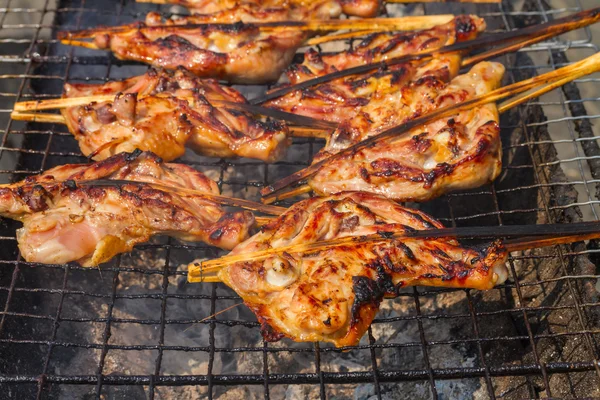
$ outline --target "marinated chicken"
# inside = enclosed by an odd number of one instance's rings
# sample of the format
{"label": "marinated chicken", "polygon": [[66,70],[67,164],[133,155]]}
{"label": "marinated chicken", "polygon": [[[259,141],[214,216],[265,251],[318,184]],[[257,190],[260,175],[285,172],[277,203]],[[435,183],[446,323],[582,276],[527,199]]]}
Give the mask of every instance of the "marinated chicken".
{"label": "marinated chicken", "polygon": [[184,6],[196,13],[207,14],[230,12],[234,13],[241,7],[254,10],[288,9],[294,11],[289,14],[295,19],[301,20],[299,17],[294,18],[294,14],[304,15],[306,9],[314,9],[323,5],[334,3],[345,15],[364,17],[375,17],[381,8],[381,1],[377,0],[336,0],[338,1],[322,0],[221,0],[217,1],[207,0],[170,0],[169,3]]}
{"label": "marinated chicken", "polygon": [[[210,194],[220,194],[217,184],[196,170],[185,165],[165,163],[152,153],[137,151],[132,153],[121,153],[103,161],[92,164],[77,164],[60,166],[14,184],[0,186],[0,216],[17,220],[23,223],[23,227],[17,230],[17,240],[22,256],[29,262],[59,264],[75,261],[84,266],[94,266],[107,261],[117,254],[131,251],[134,245],[147,241],[154,235],[163,234],[187,241],[200,241],[229,250],[247,238],[255,219],[249,211],[230,213],[224,211],[216,202],[201,195],[177,191],[177,187]],[[169,185],[173,190],[161,190],[148,184]],[[121,180],[139,182],[111,185],[109,180]],[[90,182],[102,180],[104,184]]]}
{"label": "marinated chicken", "polygon": [[[220,24],[178,25],[184,22],[166,24],[151,16],[146,23],[136,23],[120,27],[113,31],[99,28],[94,36],[94,44],[100,49],[109,49],[119,59],[139,61],[157,67],[172,69],[184,67],[199,77],[223,79],[233,83],[260,84],[276,81],[284,70],[290,63],[296,51],[302,44],[307,34],[297,29],[289,29],[274,31],[262,31],[254,24]],[[63,33],[64,37],[68,38],[68,33]]]}
{"label": "marinated chicken", "polygon": [[[273,108],[330,121],[341,122],[356,114],[359,107],[366,105],[372,97],[400,90],[408,82],[420,79],[425,72],[434,69],[441,70],[449,60],[450,55],[444,55],[428,63],[417,61],[395,65],[387,69],[357,76],[342,78],[302,90],[294,91],[264,104]],[[454,44],[459,41],[472,40],[481,32],[485,30],[485,20],[475,16],[464,15],[455,17],[451,22],[426,30],[394,34],[382,33],[371,35],[352,50],[323,56],[311,49],[305,55],[303,63],[292,65],[286,73],[291,85],[344,69],[427,50],[431,50]],[[458,71],[457,63],[461,60],[456,55],[447,75],[448,80],[454,77]]]}
{"label": "marinated chicken", "polygon": [[149,13],[146,18],[146,24],[151,25],[174,24],[179,25],[205,23],[229,23],[242,22],[246,23],[259,22],[292,21],[321,20],[333,19],[339,17],[343,10],[338,2],[334,0],[324,0],[319,2],[314,2],[305,6],[297,4],[282,4],[276,3],[266,6],[258,6],[254,3],[245,1],[236,4],[232,4],[231,8],[208,13],[195,13],[189,16],[167,19],[165,20],[160,13],[154,12]]}
{"label": "marinated chicken", "polygon": [[[416,61],[395,65],[387,69],[361,75],[342,78],[301,90],[297,90],[265,103],[268,107],[330,121],[340,122],[353,116],[361,106],[365,106],[373,96],[379,96],[399,90],[409,82],[422,78],[426,72],[434,69],[441,70],[451,57],[443,54],[430,62]],[[485,20],[471,15],[460,15],[449,22],[430,29],[414,32],[405,32],[396,34],[382,33],[371,35],[352,50],[326,55],[321,55],[312,49],[305,53],[303,64],[293,64],[286,73],[290,84],[295,84],[344,69],[427,50],[433,50],[462,41],[471,40],[485,30]],[[449,68],[446,82],[456,76],[460,60],[457,54],[453,60],[454,65]]]}
{"label": "marinated chicken", "polygon": [[[369,147],[328,160],[308,182],[312,189],[321,195],[353,190],[380,194],[401,201],[427,201],[449,191],[478,187],[495,179],[501,171],[501,148],[498,110],[494,104],[486,104],[431,123],[401,136],[381,140]],[[504,70],[502,64],[491,62],[483,62],[476,65],[467,73],[457,77],[447,84],[434,79],[428,80],[426,85],[414,85],[371,102],[352,119],[341,124],[315,159],[320,160],[382,131],[428,113],[435,109],[463,102],[470,98],[488,93],[500,86]]]}
{"label": "marinated chicken", "polygon": [[271,162],[281,159],[285,154],[290,141],[286,124],[272,121],[262,121],[247,113],[224,105],[214,105],[210,102],[225,101],[232,103],[246,103],[245,98],[233,88],[220,85],[215,80],[202,80],[180,68],[174,72],[150,69],[146,74],[121,81],[115,81],[104,84],[65,84],[65,98],[115,94],[114,102],[95,102],[88,105],[68,108],[62,111],[70,131],[79,143],[82,153],[96,160],[101,160],[121,152],[139,149],[152,151],[168,162],[183,155],[187,146],[200,154],[218,157],[246,157]]}
{"label": "marinated chicken", "polygon": [[297,203],[251,238],[235,247],[231,254],[245,254],[257,251],[352,236],[381,235],[382,242],[360,243],[305,253],[281,253],[259,261],[236,262],[219,271],[219,278],[238,293],[260,321],[264,338],[273,341],[285,337],[298,341],[325,341],[340,346],[356,345],[373,320],[384,297],[396,297],[402,288],[417,285],[479,289],[484,291],[504,282],[507,277],[505,249],[498,243],[476,249],[463,247],[456,240],[448,238],[415,238],[385,239],[388,234],[444,227],[440,223],[422,212],[402,207],[391,200],[373,194],[354,192],[319,198],[313,198]]}

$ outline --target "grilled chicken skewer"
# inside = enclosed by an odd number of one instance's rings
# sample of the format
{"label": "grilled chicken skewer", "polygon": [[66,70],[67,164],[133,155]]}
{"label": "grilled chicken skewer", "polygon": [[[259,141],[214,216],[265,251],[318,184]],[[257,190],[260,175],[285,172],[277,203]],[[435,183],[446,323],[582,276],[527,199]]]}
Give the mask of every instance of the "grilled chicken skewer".
{"label": "grilled chicken skewer", "polygon": [[[24,226],[17,231],[17,238],[22,255],[27,261],[58,264],[75,261],[84,266],[94,266],[107,261],[117,254],[130,251],[134,245],[145,242],[155,234],[164,234],[186,241],[199,241],[229,250],[247,238],[254,221],[252,213],[245,211],[230,213],[223,210],[220,204],[210,198],[219,194],[217,184],[193,168],[180,164],[165,163],[152,153],[136,151],[132,153],[121,153],[98,163],[62,165],[17,183],[0,186],[0,216],[20,221]],[[114,181],[115,185],[106,185],[107,181]],[[94,185],[97,180],[103,180],[102,184]],[[116,184],[124,179],[128,183]]]}
{"label": "grilled chicken skewer", "polygon": [[[93,99],[95,95],[101,98],[112,97],[110,101],[88,101],[88,104],[65,108],[61,111],[68,128],[78,142],[83,154],[97,160],[101,160],[121,152],[130,152],[137,148],[153,152],[168,162],[183,155],[187,146],[202,155],[221,157],[247,157],[272,162],[282,158],[291,142],[287,126],[283,123],[272,121],[262,121],[236,107],[236,104],[247,105],[245,98],[233,88],[220,85],[215,80],[203,80],[182,69],[171,71],[150,69],[146,74],[120,81],[114,81],[104,84],[65,84],[64,98],[75,100],[82,97]],[[43,102],[38,105],[45,109]]]}
{"label": "grilled chicken skewer", "polygon": [[163,4],[176,4],[185,7],[198,14],[223,14],[227,13],[240,14],[242,10],[249,10],[255,13],[266,11],[277,10],[281,12],[288,10],[290,16],[298,15],[303,16],[310,10],[327,8],[336,11],[333,17],[337,17],[342,13],[349,15],[363,17],[373,17],[377,15],[381,7],[381,2],[377,0],[292,0],[232,0],[218,1],[196,0],[151,0],[142,2],[147,2]]}
{"label": "grilled chicken skewer", "polygon": [[[309,185],[321,194],[347,190],[367,190],[400,200],[424,201],[451,190],[475,187],[494,178],[499,172],[501,155],[498,134],[498,111],[493,102],[530,90],[534,90],[500,106],[500,112],[504,111],[577,78],[596,72],[600,67],[600,53],[574,64],[497,90],[491,90],[499,84],[504,69],[500,64],[484,62],[473,67],[470,73],[458,77],[431,97],[434,102],[410,103],[412,107],[418,104],[424,105],[420,114],[406,120],[402,113],[379,111],[374,103],[369,105],[376,114],[375,123],[366,122],[369,129],[352,131],[352,126],[359,127],[364,121],[353,121],[348,129],[338,129],[342,134],[337,138],[334,134],[324,151],[330,153],[328,157],[322,153],[322,159],[311,166],[262,190],[266,203],[279,199],[287,198],[286,192],[293,194],[307,192],[304,188],[293,188],[293,184],[304,179],[310,180]],[[398,125],[385,130],[385,125],[399,117]],[[384,123],[377,123],[377,117]]]}
{"label": "grilled chicken skewer", "polygon": [[[196,13],[204,14],[223,13],[229,12],[238,14],[240,9],[247,9],[257,12],[275,9],[287,9],[294,10],[294,12],[302,15],[304,9],[314,9],[326,3],[332,8],[337,6],[343,13],[349,16],[356,16],[365,18],[376,16],[382,8],[382,2],[378,0],[342,0],[338,1],[308,0],[224,0],[217,1],[202,0],[136,0],[139,2],[162,4],[173,4],[185,7]],[[449,0],[453,2],[478,3],[499,3],[501,0]],[[397,3],[414,2],[414,0],[387,0],[388,3]],[[438,0],[419,0],[419,2],[445,2]]]}
{"label": "grilled chicken skewer", "polygon": [[[111,50],[117,58],[137,61],[168,69],[175,69],[182,66],[198,76],[222,79],[235,83],[258,84],[276,81],[284,70],[290,63],[296,51],[313,32],[319,30],[361,29],[365,26],[380,26],[405,30],[420,28],[427,28],[447,21],[449,16],[428,16],[353,22],[316,20],[305,22],[294,21],[258,24],[228,24],[198,23],[202,17],[184,17],[174,20],[164,21],[152,13],[145,22],[116,27],[102,28],[80,31],[59,33],[59,39],[66,44],[82,46],[90,48]],[[93,42],[74,40],[78,38],[94,38]]]}
{"label": "grilled chicken skewer", "polygon": [[[459,103],[476,96],[486,94],[500,85],[505,67],[498,63],[483,62],[473,67],[467,74],[461,75],[446,83],[434,73],[413,82],[399,90],[387,93],[373,99],[358,111],[354,117],[342,123],[328,139],[326,145],[314,158],[313,165],[327,160],[308,180],[309,187],[321,196],[348,190],[360,190],[383,195],[401,201],[426,201],[451,190],[476,187],[495,179],[501,169],[501,148],[499,134],[499,117],[494,103],[459,113],[450,118],[434,121],[428,125],[416,127],[411,133],[398,140],[394,138],[380,141],[365,149],[329,160],[331,156],[381,132],[442,107]],[[459,63],[451,58],[448,70],[456,72]]]}
{"label": "grilled chicken skewer", "polygon": [[[460,60],[457,56],[448,54],[429,60],[416,60],[393,66],[386,70],[335,80],[303,90],[297,90],[263,104],[268,107],[330,121],[340,122],[352,116],[373,97],[400,90],[409,82],[423,80],[419,82],[425,86],[428,80],[423,78],[434,70],[440,71],[436,74],[440,79],[444,75],[441,71],[446,70],[445,82],[457,75]],[[333,54],[322,55],[311,49],[306,52],[303,63],[292,65],[286,73],[290,85],[296,84],[341,70],[386,59],[451,45],[457,42],[471,40],[485,30],[485,21],[477,16],[462,15],[456,17],[449,22],[426,30],[396,34],[380,33],[369,36],[353,49]],[[452,62],[448,65],[450,58]]]}
{"label": "grilled chicken skewer", "polygon": [[[224,282],[239,294],[245,303],[256,315],[261,325],[264,339],[274,341],[286,337],[296,341],[326,341],[339,347],[356,345],[371,324],[383,299],[396,297],[401,289],[415,285],[486,290],[503,283],[509,277],[505,262],[509,252],[572,242],[600,237],[600,228],[598,222],[542,227],[528,227],[509,233],[513,238],[471,248],[462,246],[453,237],[460,229],[444,229],[440,223],[422,212],[405,208],[386,198],[362,192],[349,192],[322,198],[314,198],[297,203],[251,238],[237,246],[229,256],[189,267],[188,278],[190,282]],[[468,236],[502,237],[510,227],[493,234],[494,226],[486,229],[469,228],[471,233],[463,232]],[[514,237],[517,231],[527,231],[530,237]]]}
{"label": "grilled chicken skewer", "polygon": [[[348,190],[362,190],[383,195],[401,201],[427,201],[448,191],[478,187],[495,179],[501,171],[501,151],[499,117],[495,104],[487,105],[459,113],[449,119],[439,120],[418,128],[401,140],[382,141],[352,156],[341,157],[323,167],[308,182],[312,189],[321,195]],[[434,109],[458,103],[476,96],[486,94],[500,86],[505,67],[498,63],[483,62],[473,67],[468,73],[457,77],[448,84],[434,78],[425,85],[410,85],[403,90],[386,95],[362,108],[354,118],[341,124],[328,140],[326,145],[315,157],[314,162],[319,162],[340,151],[394,126],[400,125],[417,116],[426,114]],[[391,109],[390,104],[402,106]]]}
{"label": "grilled chicken skewer", "polygon": [[395,57],[388,57],[380,61],[367,63],[325,74],[284,86],[251,100],[251,104],[261,104],[298,90],[305,90],[311,87],[350,76],[368,73],[373,71],[389,69],[396,65],[418,60],[425,60],[444,54],[485,49],[482,53],[467,58],[462,62],[462,66],[470,66],[493,57],[515,51],[527,46],[546,40],[569,31],[588,26],[600,20],[600,8],[588,9],[551,22],[527,27],[517,30],[493,34],[471,40],[457,42],[453,44],[439,48],[427,49]]}
{"label": "grilled chicken skewer", "polygon": [[[338,18],[342,14],[342,9],[338,1],[330,0],[324,0],[320,1],[316,1],[310,4],[303,5],[292,3],[284,3],[262,4],[260,7],[253,3],[244,1],[227,8],[221,8],[214,2],[201,9],[192,8],[193,14],[185,17],[172,19],[170,23],[180,24],[191,23],[229,23],[242,22],[246,23],[257,22],[290,21],[323,20]],[[152,24],[159,21],[164,21],[161,14],[156,12],[150,12],[146,18],[146,22]]]}
{"label": "grilled chicken skewer", "polygon": [[[507,273],[504,263],[508,254],[498,243],[479,249],[464,248],[454,239],[403,238],[374,243],[359,243],[300,254],[287,251],[261,260],[230,263],[218,272],[218,278],[237,292],[261,322],[263,336],[268,340],[277,340],[285,336],[296,341],[323,341],[332,343],[339,347],[357,344],[375,316],[382,297],[395,297],[400,289],[408,286],[421,285],[483,289],[489,289],[505,281]],[[240,255],[257,251],[299,244],[307,244],[338,238],[393,234],[443,227],[440,223],[422,212],[405,208],[386,198],[366,193],[344,193],[328,197],[314,198],[297,203],[257,234],[234,248],[230,255]],[[190,269],[191,280],[203,280],[200,269]]]}

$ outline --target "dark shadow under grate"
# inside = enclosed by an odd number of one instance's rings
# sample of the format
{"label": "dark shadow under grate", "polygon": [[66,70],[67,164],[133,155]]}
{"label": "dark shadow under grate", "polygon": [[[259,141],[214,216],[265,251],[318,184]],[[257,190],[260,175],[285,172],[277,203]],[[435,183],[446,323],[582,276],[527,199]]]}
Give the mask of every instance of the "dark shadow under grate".
{"label": "dark shadow under grate", "polygon": [[[233,292],[221,284],[186,284],[184,266],[193,259],[220,255],[215,249],[159,237],[97,270],[70,265],[37,265],[23,261],[18,254],[14,233],[19,224],[4,219],[0,223],[0,398],[178,398],[200,396],[223,399],[256,398],[314,399],[319,398],[389,399],[400,398],[496,398],[585,397],[600,396],[600,372],[598,368],[599,310],[596,267],[597,245],[584,243],[516,254],[510,260],[511,280],[488,293],[469,290],[408,289],[397,299],[384,302],[377,320],[359,346],[342,350],[319,344],[263,343],[254,316],[242,305],[209,320],[204,318],[241,301]],[[598,217],[598,133],[591,124],[598,106],[598,81],[592,76],[502,116],[504,171],[496,183],[468,192],[455,193],[419,207],[451,226],[463,226],[529,223],[565,223]],[[65,47],[54,40],[56,30],[112,25],[142,18],[148,10],[178,11],[164,6],[95,0],[6,2],[0,9],[0,183],[16,180],[60,164],[85,161],[64,126],[13,121],[8,118],[14,102],[60,95],[64,81],[101,81],[141,74],[147,67],[117,60],[106,53]],[[215,160],[188,154],[183,159],[218,181],[224,193],[254,199],[263,186],[306,165],[320,144],[312,140],[296,140],[285,162],[269,165],[247,160]],[[474,13],[486,18],[490,31],[512,29],[580,11],[579,1],[566,1],[566,8],[546,8],[543,2],[528,0],[517,10],[507,0],[501,5],[388,5],[388,13]],[[598,51],[588,28],[501,59],[507,68],[507,83],[543,72]],[[264,88],[243,88],[246,93],[255,94]]]}

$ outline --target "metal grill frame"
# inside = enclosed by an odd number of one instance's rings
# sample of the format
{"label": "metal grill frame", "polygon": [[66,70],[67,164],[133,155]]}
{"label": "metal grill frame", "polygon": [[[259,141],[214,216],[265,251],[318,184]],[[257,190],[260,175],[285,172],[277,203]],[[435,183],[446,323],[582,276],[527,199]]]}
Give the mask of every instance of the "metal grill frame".
{"label": "metal grill frame", "polygon": [[[185,278],[185,272],[172,265],[171,253],[181,251],[215,257],[220,253],[203,245],[183,244],[170,239],[155,241],[135,248],[138,252],[161,253],[162,267],[135,267],[123,265],[119,256],[114,263],[92,270],[73,265],[42,265],[25,262],[15,251],[14,224],[9,224],[6,236],[0,236],[0,247],[10,247],[14,258],[0,253],[0,352],[35,345],[43,350],[44,357],[37,367],[18,372],[0,369],[0,393],[26,388],[38,398],[52,397],[52,390],[63,385],[89,385],[97,398],[106,393],[106,387],[126,385],[142,386],[149,398],[154,398],[161,386],[205,386],[208,398],[212,398],[219,386],[258,385],[264,387],[264,398],[270,398],[274,385],[307,384],[318,388],[318,397],[327,398],[329,385],[371,383],[378,399],[385,398],[386,383],[413,381],[429,382],[429,397],[439,398],[437,382],[455,379],[479,379],[490,399],[508,395],[496,392],[494,380],[501,377],[524,377],[524,385],[530,397],[553,396],[550,381],[554,375],[586,373],[596,391],[600,390],[600,365],[598,361],[598,337],[600,329],[594,327],[600,304],[589,289],[600,276],[589,260],[594,260],[599,251],[595,243],[555,247],[544,253],[514,254],[509,261],[510,281],[493,290],[510,294],[511,299],[498,310],[484,311],[475,298],[476,291],[416,288],[402,294],[401,298],[412,303],[413,312],[408,315],[377,318],[374,324],[415,321],[421,340],[407,343],[380,343],[369,328],[367,340],[357,347],[342,349],[319,345],[293,346],[288,342],[225,349],[216,345],[216,335],[221,327],[242,326],[256,333],[259,324],[249,319],[232,319],[223,314],[205,320],[203,316],[169,318],[169,301],[208,301],[212,315],[239,298],[219,284],[205,284],[205,293],[178,293],[171,280]],[[532,184],[502,189],[495,183],[471,192],[446,195],[437,204],[447,204],[446,217],[441,219],[446,225],[477,224],[484,220],[503,225],[509,220],[533,215],[548,222],[576,221],[580,207],[589,207],[591,217],[598,220],[600,177],[598,135],[594,132],[584,106],[599,99],[580,98],[577,85],[596,82],[597,78],[585,78],[554,92],[559,102],[539,100],[518,108],[515,126],[504,125],[503,130],[521,129],[523,141],[503,146],[506,154],[525,148],[533,164],[506,165],[504,170],[531,169],[535,179]],[[61,14],[75,14],[76,25],[60,25],[64,29],[80,29],[86,13],[94,13],[112,18],[110,24],[142,16],[148,10],[162,7],[136,5],[140,13],[124,15],[130,0],[123,0],[110,10],[90,8],[85,0],[66,1],[66,7],[55,7],[47,0],[42,8],[18,8],[15,0],[8,0],[0,10],[0,34],[6,30],[27,31],[31,38],[0,37],[0,113],[6,124],[0,135],[0,160],[15,157],[14,166],[0,170],[0,183],[41,172],[58,162],[85,161],[76,151],[54,151],[56,142],[72,140],[64,127],[51,124],[19,123],[8,118],[13,102],[57,96],[56,90],[40,91],[47,81],[108,80],[112,69],[130,63],[117,61],[106,53],[90,55],[71,48],[58,55],[59,44],[49,36]],[[307,161],[285,161],[269,167],[257,162],[184,158],[184,162],[200,168],[220,171],[217,177],[220,188],[247,188],[249,196],[255,195],[257,189],[271,182],[276,168],[301,168]],[[573,50],[597,52],[590,29],[579,31],[584,37],[574,40],[556,39],[521,51],[523,55],[545,53],[550,61],[549,65],[512,65],[510,56],[503,58],[510,80],[515,81],[549,68],[553,69],[567,62],[566,54]],[[499,29],[514,28],[514,20],[522,23],[545,22],[558,15],[582,10],[579,1],[564,9],[549,9],[539,0],[526,0],[527,10],[514,11],[508,0],[502,4],[491,6],[459,6],[495,22]],[[151,374],[105,374],[106,358],[111,351],[151,351],[156,354]],[[61,374],[50,371],[58,349],[88,349],[98,351],[96,372],[92,374]],[[207,374],[202,375],[164,375],[161,370],[165,352],[202,352],[208,354]],[[559,358],[542,362],[537,347],[540,340],[561,338],[576,337],[582,341],[589,357],[566,362]],[[262,353],[262,372],[250,374],[215,374],[213,370],[217,353]],[[478,367],[434,367],[429,359],[436,346],[475,345]],[[487,343],[526,342],[534,361],[519,364],[493,365],[484,353]],[[111,344],[111,329],[116,324],[151,325],[158,328],[156,344]],[[204,346],[166,345],[165,333],[168,326],[187,326],[200,323],[209,327],[208,345]],[[559,284],[564,284],[571,301],[566,304],[528,305],[522,293],[527,287]],[[424,367],[417,369],[383,369],[379,367],[381,352],[387,349],[420,349]],[[471,325],[473,337],[430,340],[426,322],[457,317]],[[329,372],[324,367],[323,356],[341,355],[343,351],[367,351],[372,361],[357,372]],[[273,373],[274,366],[269,356],[279,352],[314,354],[314,372]],[[450,315],[440,311],[429,314],[422,303],[429,297],[452,292],[464,292],[469,312]],[[69,323],[102,324],[102,342],[83,343],[56,338],[60,326]],[[560,274],[552,278],[521,282],[517,278],[517,263],[558,259]],[[114,315],[115,303],[140,299],[156,299],[156,318],[146,319],[123,318]],[[497,315],[522,320],[526,331],[512,336],[485,336],[480,321]],[[560,310],[571,314],[578,329],[562,332],[537,332],[530,320]],[[107,306],[101,317],[65,317],[65,304],[79,296],[84,299],[101,299]],[[499,206],[499,196],[523,195],[534,189],[541,195],[541,207],[505,210]],[[119,289],[124,275],[155,279],[160,289],[137,294],[122,294]],[[495,207],[489,212],[455,216],[455,203],[482,196]],[[44,314],[19,309],[18,298],[51,296],[54,313]],[[93,292],[69,286],[74,274],[88,274],[102,280],[106,291]],[[14,329],[9,337],[6,332],[12,323],[28,325],[29,321],[48,321],[50,328],[41,339]],[[566,123],[570,138],[558,140],[537,140],[533,130],[549,128],[553,123]],[[572,143],[575,158],[548,160],[542,158],[540,148],[551,148]],[[559,167],[575,162],[578,177],[556,181],[548,173],[548,168]],[[61,283],[58,287],[32,286],[26,280],[37,273],[54,276]],[[574,185],[580,186],[580,199],[571,199],[566,203],[555,202],[554,196]],[[230,170],[262,169],[261,178],[244,180],[230,178]],[[104,75],[80,76],[71,73],[74,66],[106,68]],[[28,24],[7,23],[16,14],[39,15],[39,21]],[[303,146],[308,161],[316,149],[314,140],[295,140],[294,146]],[[544,121],[543,110],[559,105],[563,117]],[[64,74],[48,76],[41,72],[46,64],[64,66]],[[15,135],[35,135],[39,142],[27,139],[17,146],[12,144]],[[15,80],[15,90],[5,90],[2,81]],[[27,157],[39,160],[39,168],[30,168]],[[18,73],[4,73],[9,64]],[[587,269],[573,268],[577,263],[587,265]],[[10,46],[24,51],[10,53]],[[457,10],[459,5],[450,5],[449,10]],[[6,361],[18,364],[19,358]],[[541,118],[531,120],[532,113]]]}

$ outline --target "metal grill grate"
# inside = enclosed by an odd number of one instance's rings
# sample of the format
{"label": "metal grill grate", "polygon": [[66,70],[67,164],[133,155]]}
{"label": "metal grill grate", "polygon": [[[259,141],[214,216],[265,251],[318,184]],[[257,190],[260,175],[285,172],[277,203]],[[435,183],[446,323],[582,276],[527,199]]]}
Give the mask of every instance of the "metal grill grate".
{"label": "metal grill grate", "polygon": [[[509,261],[510,281],[488,292],[409,287],[398,299],[383,302],[378,318],[358,347],[339,349],[319,344],[263,343],[253,315],[241,305],[210,319],[204,318],[241,301],[232,291],[220,284],[187,285],[183,266],[196,258],[220,255],[215,249],[159,237],[97,270],[71,265],[39,265],[23,261],[18,254],[14,233],[19,224],[3,219],[0,226],[0,398],[83,398],[89,396],[113,398],[178,398],[202,395],[211,398],[351,398],[360,399],[425,398],[505,398],[588,397],[600,395],[600,372],[598,351],[600,304],[596,287],[598,247],[596,243],[571,245],[513,255]],[[453,194],[420,206],[450,226],[489,225],[521,223],[566,223],[583,219],[597,219],[600,212],[600,154],[597,129],[590,125],[599,113],[598,79],[590,76],[503,116],[504,172],[495,183],[472,191]],[[0,183],[13,181],[63,163],[86,161],[63,125],[15,122],[8,118],[14,102],[58,96],[65,81],[99,82],[143,73],[146,67],[118,60],[106,53],[62,46],[53,38],[56,31],[122,23],[141,18],[150,10],[174,11],[166,6],[136,4],[129,0],[107,4],[103,0],[27,1],[4,0],[0,14]],[[224,193],[257,200],[259,188],[306,165],[320,144],[312,140],[296,140],[286,161],[271,166],[248,160],[214,160],[187,154],[183,159],[217,180]],[[573,0],[557,1],[526,0],[523,4],[506,0],[500,5],[388,5],[388,13],[475,13],[486,18],[490,30],[506,30],[545,21],[582,10],[582,3]],[[507,82],[519,80],[589,55],[599,50],[587,28],[500,59],[507,68]],[[256,93],[256,88],[242,88],[247,93]]]}

